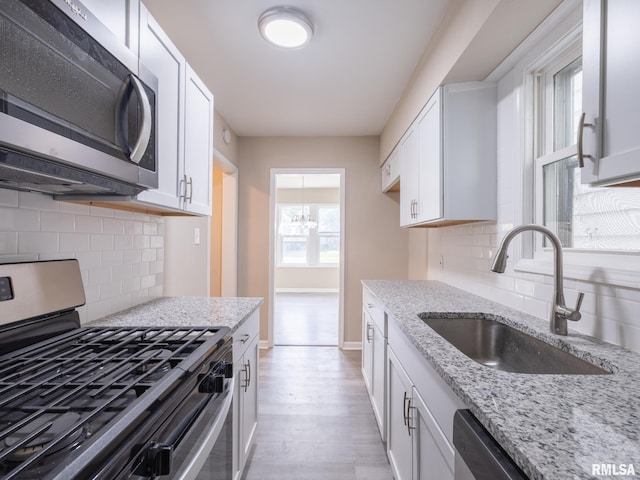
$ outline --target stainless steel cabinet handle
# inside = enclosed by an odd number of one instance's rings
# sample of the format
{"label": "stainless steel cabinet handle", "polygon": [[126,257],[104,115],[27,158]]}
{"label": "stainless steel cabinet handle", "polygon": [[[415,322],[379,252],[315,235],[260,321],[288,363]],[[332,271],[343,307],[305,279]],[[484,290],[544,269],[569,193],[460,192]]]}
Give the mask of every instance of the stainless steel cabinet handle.
{"label": "stainless steel cabinet handle", "polygon": [[249,334],[243,334],[240,340],[240,341],[242,344],[246,343],[250,336]]}
{"label": "stainless steel cabinet handle", "polygon": [[139,98],[142,109],[142,122],[139,129],[137,141],[130,153],[130,160],[136,164],[140,162],[145,152],[150,140],[152,123],[152,117],[151,108],[148,97],[141,82],[135,76],[131,75],[129,77],[132,83],[134,89]]}
{"label": "stainless steel cabinet handle", "polygon": [[410,399],[408,396],[406,391],[404,392],[403,409],[403,415],[404,425],[406,426],[408,422],[408,409],[407,404]]}
{"label": "stainless steel cabinet handle", "polygon": [[187,183],[187,179],[186,175],[183,175],[183,177],[180,181],[179,186],[179,198],[186,201]]}
{"label": "stainless steel cabinet handle", "polygon": [[247,362],[244,369],[245,375],[244,391],[247,392],[251,382],[251,371],[250,360],[247,360]]}
{"label": "stainless steel cabinet handle", "polygon": [[366,339],[368,343],[371,343],[371,338],[370,334],[372,327],[370,323],[368,322],[367,321],[366,334]]}
{"label": "stainless steel cabinet handle", "polygon": [[189,188],[189,193],[187,197],[186,194],[186,188],[185,191],[185,197],[186,195],[185,201],[187,201],[191,204],[192,203],[193,191],[193,181],[192,177],[189,177],[189,179],[187,183],[187,185]]}
{"label": "stainless steel cabinet handle", "polygon": [[407,410],[407,427],[408,435],[412,437],[412,430],[415,430],[416,428],[415,426],[411,425],[411,413],[410,415],[411,410],[415,410],[416,407],[412,406],[412,402],[411,398],[409,398]]}
{"label": "stainless steel cabinet handle", "polygon": [[586,156],[583,152],[583,137],[584,127],[595,128],[595,123],[585,123],[586,112],[583,112],[580,118],[578,130],[577,148],[577,152],[579,167],[582,168],[584,167],[584,157],[594,159],[594,156],[587,154]]}

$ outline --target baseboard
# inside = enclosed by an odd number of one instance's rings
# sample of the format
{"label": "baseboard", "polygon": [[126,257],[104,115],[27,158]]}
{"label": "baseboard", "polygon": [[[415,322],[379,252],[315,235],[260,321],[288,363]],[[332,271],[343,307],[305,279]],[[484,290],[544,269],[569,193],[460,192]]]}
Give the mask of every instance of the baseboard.
{"label": "baseboard", "polygon": [[362,350],[362,343],[360,342],[344,342],[343,345],[342,349],[345,350]]}
{"label": "baseboard", "polygon": [[339,293],[339,289],[331,288],[277,288],[274,293]]}

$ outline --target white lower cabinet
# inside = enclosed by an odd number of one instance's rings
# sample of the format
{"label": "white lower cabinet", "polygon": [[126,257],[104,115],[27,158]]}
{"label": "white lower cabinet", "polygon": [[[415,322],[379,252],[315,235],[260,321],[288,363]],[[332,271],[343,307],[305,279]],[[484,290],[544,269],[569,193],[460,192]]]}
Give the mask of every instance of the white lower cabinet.
{"label": "white lower cabinet", "polygon": [[365,288],[363,292],[362,359],[362,369],[363,375],[382,440],[386,442],[386,429],[387,357],[387,321],[386,316],[371,293]]}
{"label": "white lower cabinet", "polygon": [[233,335],[233,358],[235,383],[233,421],[233,479],[237,480],[241,478],[245,469],[253,443],[258,421],[258,378],[259,356],[259,314],[257,310]]}
{"label": "white lower cabinet", "polygon": [[407,421],[412,392],[412,385],[409,377],[393,352],[389,350],[389,385],[387,439],[387,452],[395,480],[409,480],[413,478],[413,436]]}
{"label": "white lower cabinet", "polygon": [[389,319],[388,328],[388,374],[387,453],[396,480],[454,480],[454,452],[452,439],[453,423],[453,415],[457,409],[466,407],[402,333],[394,320]]}

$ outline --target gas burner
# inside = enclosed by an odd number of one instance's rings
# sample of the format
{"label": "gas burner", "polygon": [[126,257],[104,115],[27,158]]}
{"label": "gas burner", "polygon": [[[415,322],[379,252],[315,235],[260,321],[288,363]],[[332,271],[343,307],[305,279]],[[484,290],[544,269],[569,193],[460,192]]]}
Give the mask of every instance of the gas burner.
{"label": "gas burner", "polygon": [[[137,367],[136,371],[141,374],[146,373],[154,367],[158,363],[163,360],[170,358],[172,356],[172,352],[167,349],[152,349],[144,352],[138,356],[138,359],[146,361]],[[169,362],[164,362],[154,373],[154,375],[163,375],[172,369]]]}
{"label": "gas burner", "polygon": [[[12,447],[48,423],[52,424],[43,432],[13,452],[9,458],[12,461],[22,461],[45,448],[50,442],[58,440],[61,434],[79,421],[81,417],[79,414],[72,412],[67,412],[62,414],[46,413],[41,415],[4,439],[4,443],[7,448]],[[66,447],[75,443],[80,437],[83,431],[81,427],[63,439],[56,442],[54,446],[48,453],[52,454]]]}

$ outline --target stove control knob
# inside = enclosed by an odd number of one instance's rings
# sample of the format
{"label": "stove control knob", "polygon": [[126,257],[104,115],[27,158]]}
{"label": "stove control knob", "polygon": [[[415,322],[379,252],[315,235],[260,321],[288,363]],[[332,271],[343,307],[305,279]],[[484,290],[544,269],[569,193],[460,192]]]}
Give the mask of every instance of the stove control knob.
{"label": "stove control knob", "polygon": [[198,391],[201,393],[205,393],[209,394],[216,393],[220,393],[224,392],[224,381],[225,377],[223,375],[219,375],[209,374],[200,383]]}
{"label": "stove control knob", "polygon": [[173,449],[171,445],[166,445],[154,443],[147,451],[147,465],[148,473],[152,476],[169,475],[171,472]]}
{"label": "stove control knob", "polygon": [[232,378],[233,376],[233,364],[229,362],[224,362],[223,368],[224,370],[224,374],[225,378]]}

